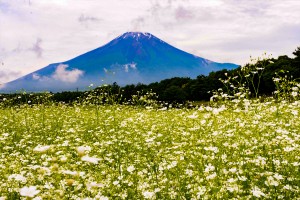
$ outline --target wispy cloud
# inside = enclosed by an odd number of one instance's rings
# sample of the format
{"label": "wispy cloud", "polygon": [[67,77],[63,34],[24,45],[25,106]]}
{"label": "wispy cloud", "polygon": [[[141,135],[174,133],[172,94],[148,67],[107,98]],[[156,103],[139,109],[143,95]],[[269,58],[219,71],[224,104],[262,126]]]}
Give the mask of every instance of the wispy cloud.
{"label": "wispy cloud", "polygon": [[38,58],[41,58],[43,53],[43,48],[41,46],[42,40],[41,38],[37,38],[36,42],[35,43],[29,50],[34,52]]}
{"label": "wispy cloud", "polygon": [[57,80],[68,83],[73,83],[77,81],[84,73],[84,72],[78,69],[67,70],[68,66],[69,65],[59,64],[56,69],[53,75],[51,76],[56,80]]}
{"label": "wispy cloud", "polygon": [[189,20],[194,18],[194,14],[193,11],[181,6],[179,6],[175,11],[175,16],[176,20],[183,21]]}
{"label": "wispy cloud", "polygon": [[101,20],[95,17],[82,14],[81,14],[79,18],[78,19],[79,22],[84,22],[93,21],[91,22],[95,21],[99,21]]}
{"label": "wispy cloud", "polygon": [[145,24],[145,20],[146,21],[144,17],[140,16],[132,20],[132,22],[131,22],[133,27],[132,30],[133,31],[143,31],[143,28]]}

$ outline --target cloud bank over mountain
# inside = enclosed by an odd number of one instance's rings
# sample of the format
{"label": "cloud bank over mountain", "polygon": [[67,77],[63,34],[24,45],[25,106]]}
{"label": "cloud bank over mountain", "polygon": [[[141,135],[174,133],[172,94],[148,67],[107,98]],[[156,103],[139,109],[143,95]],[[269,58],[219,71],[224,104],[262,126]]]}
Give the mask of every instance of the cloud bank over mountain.
{"label": "cloud bank over mountain", "polygon": [[68,70],[66,69],[69,67],[68,65],[60,64],[57,67],[57,68],[52,76],[55,80],[58,80],[64,82],[71,83],[75,83],[79,78],[79,77],[83,75],[84,73],[83,71],[78,69]]}

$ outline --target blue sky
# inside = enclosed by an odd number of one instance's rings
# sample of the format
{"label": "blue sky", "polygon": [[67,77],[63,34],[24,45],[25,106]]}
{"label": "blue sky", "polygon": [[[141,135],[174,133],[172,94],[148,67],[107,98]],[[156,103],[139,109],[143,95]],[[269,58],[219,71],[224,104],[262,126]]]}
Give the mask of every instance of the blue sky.
{"label": "blue sky", "polygon": [[280,55],[291,55],[295,48],[300,45],[300,0],[165,0],[50,0],[0,0],[0,84],[9,81],[46,66],[51,63],[65,61],[103,45],[125,32],[134,31],[149,32],[176,47],[193,54],[218,62],[230,62],[242,65],[249,61],[250,56],[255,57],[260,56],[265,52],[276,57]]}

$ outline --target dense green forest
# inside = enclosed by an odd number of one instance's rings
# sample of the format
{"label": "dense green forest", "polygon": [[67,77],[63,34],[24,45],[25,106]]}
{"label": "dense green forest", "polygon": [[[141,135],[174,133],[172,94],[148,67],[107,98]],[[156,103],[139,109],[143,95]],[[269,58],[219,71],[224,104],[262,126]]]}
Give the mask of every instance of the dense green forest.
{"label": "dense green forest", "polygon": [[[248,87],[250,91],[249,95],[250,97],[271,96],[276,89],[276,80],[274,83],[274,78],[279,77],[285,77],[285,79],[291,79],[296,80],[300,78],[300,46],[293,52],[294,58],[291,58],[285,55],[274,58],[267,57],[264,54],[262,58],[253,59],[250,63],[233,70],[224,70],[213,72],[206,76],[204,75],[200,75],[193,79],[185,77],[176,77],[149,84],[148,85],[144,84],[128,85],[122,87],[115,83],[111,85],[98,87],[85,92],[75,91],[77,92],[63,92],[52,94],[50,95],[49,99],[59,102],[71,103],[77,101],[88,98],[93,94],[97,96],[105,94],[107,96],[102,96],[101,101],[109,101],[108,95],[113,96],[114,100],[121,103],[128,102],[132,102],[143,97],[143,95],[153,96],[156,100],[166,102],[173,102],[182,103],[188,101],[208,101],[212,95],[212,91],[216,91],[220,88],[226,91],[231,87],[238,87],[233,85],[233,82],[238,82],[239,86]],[[3,94],[0,96],[0,100],[14,96],[16,102],[28,102],[28,100],[37,102],[42,101],[41,97],[36,94],[26,94],[24,95],[14,94]]]}

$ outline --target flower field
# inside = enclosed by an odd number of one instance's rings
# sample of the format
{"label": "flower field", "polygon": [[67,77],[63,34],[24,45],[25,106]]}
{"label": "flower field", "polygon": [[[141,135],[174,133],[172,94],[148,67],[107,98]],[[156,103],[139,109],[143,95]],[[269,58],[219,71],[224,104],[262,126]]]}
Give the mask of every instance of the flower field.
{"label": "flower field", "polygon": [[261,103],[257,101],[243,100],[239,102],[213,106],[201,106],[191,109],[159,108],[118,105],[77,105],[69,106],[61,104],[57,105],[25,105],[0,108],[0,199],[165,199],[300,199],[300,101],[289,103],[285,101],[278,103],[271,101]]}

